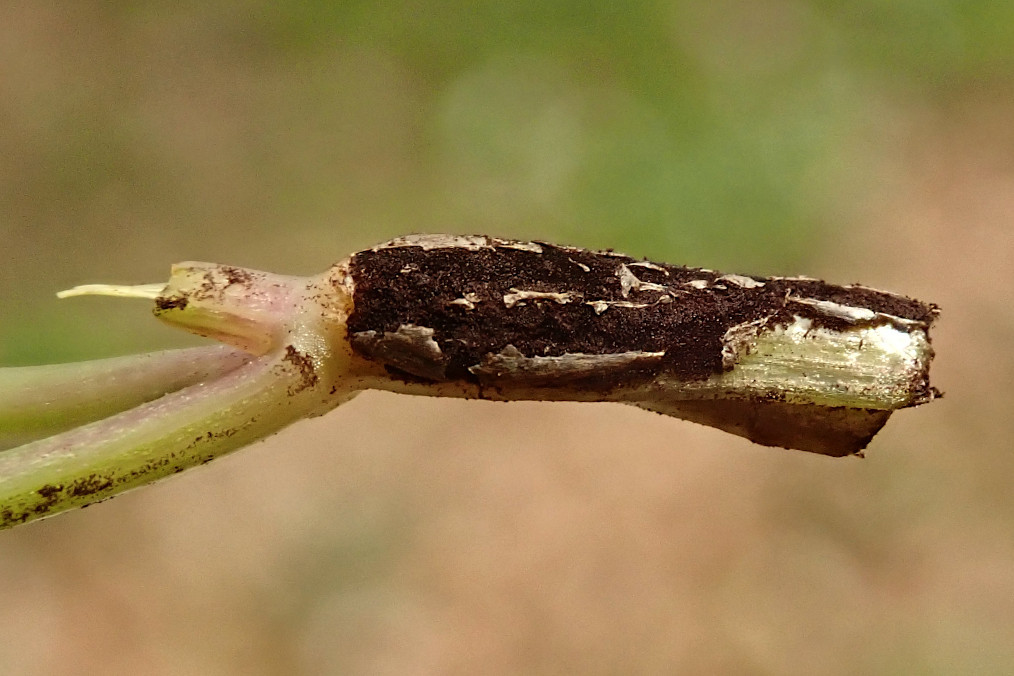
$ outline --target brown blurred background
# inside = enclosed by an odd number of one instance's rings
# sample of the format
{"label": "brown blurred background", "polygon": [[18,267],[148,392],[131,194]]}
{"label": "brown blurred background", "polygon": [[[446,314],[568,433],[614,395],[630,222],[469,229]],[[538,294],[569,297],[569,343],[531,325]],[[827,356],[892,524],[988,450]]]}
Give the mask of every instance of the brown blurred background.
{"label": "brown blurred background", "polygon": [[1011,445],[1014,317],[1014,4],[950,0],[767,0],[483,3],[57,2],[43,0],[0,5],[0,364],[53,363],[197,343],[151,319],[143,303],[94,298],[56,302],[53,292],[81,282],[160,282],[176,260],[208,260],[295,274],[313,274],[356,249],[407,232],[481,233],[546,239],[734,272],[811,275],[894,290],[942,305],[933,380],[948,397],[896,416],[859,462],[764,448],[718,432],[616,405],[506,404],[429,400],[373,393],[209,466],[92,508],[0,534],[0,673],[7,674],[911,674],[1014,673],[1014,453]]}

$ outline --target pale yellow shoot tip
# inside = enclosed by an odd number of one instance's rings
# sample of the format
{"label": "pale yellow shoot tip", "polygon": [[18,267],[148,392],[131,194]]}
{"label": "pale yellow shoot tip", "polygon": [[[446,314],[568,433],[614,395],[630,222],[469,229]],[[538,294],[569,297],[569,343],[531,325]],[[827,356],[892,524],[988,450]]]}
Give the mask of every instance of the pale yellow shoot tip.
{"label": "pale yellow shoot tip", "polygon": [[166,287],[166,284],[124,285],[89,284],[76,286],[70,289],[61,291],[56,294],[58,298],[63,298],[88,295],[98,295],[131,298],[141,298],[153,300],[161,296]]}

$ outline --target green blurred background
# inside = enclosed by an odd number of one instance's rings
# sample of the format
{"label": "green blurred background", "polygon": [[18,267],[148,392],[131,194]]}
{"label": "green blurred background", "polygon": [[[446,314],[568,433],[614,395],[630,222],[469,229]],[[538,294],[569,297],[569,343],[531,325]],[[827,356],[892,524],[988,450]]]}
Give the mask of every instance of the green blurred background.
{"label": "green blurred background", "polygon": [[350,673],[518,673],[945,674],[1014,672],[1014,515],[1011,405],[1014,265],[1014,3],[949,0],[478,3],[456,2],[207,2],[8,2],[0,8],[0,362],[7,365],[59,362],[199,343],[152,320],[142,302],[89,298],[56,302],[53,292],[82,282],[161,282],[173,261],[207,260],[294,274],[313,274],[353,251],[408,232],[480,233],[540,239],[752,274],[804,274],[888,288],[943,305],[934,377],[948,398],[896,416],[860,463],[767,449],[713,431],[617,406],[448,402],[368,393],[332,413],[199,471],[94,508],[0,535],[0,673],[199,674]]}

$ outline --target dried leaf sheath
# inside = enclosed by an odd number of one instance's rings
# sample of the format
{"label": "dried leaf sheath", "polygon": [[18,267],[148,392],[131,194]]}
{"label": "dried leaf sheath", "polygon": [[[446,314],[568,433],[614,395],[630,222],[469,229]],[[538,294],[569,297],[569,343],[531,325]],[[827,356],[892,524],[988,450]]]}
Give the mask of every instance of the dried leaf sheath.
{"label": "dried leaf sheath", "polygon": [[859,286],[841,287],[806,278],[757,278],[634,260],[625,256],[532,242],[515,242],[478,237],[422,236],[402,239],[353,256],[349,263],[354,309],[347,321],[351,345],[359,356],[382,365],[392,383],[369,385],[413,393],[448,394],[447,383],[460,385],[463,396],[497,399],[616,400],[715,426],[763,443],[842,456],[860,451],[887,420],[886,412],[932,399],[928,370],[932,352],[927,333],[937,311],[935,306]]}

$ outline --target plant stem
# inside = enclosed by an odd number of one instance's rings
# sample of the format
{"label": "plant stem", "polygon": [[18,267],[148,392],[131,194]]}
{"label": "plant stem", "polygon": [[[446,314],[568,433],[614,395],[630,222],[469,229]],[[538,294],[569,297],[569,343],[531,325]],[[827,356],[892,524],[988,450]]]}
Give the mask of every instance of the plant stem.
{"label": "plant stem", "polygon": [[939,309],[934,305],[855,285],[842,287],[807,278],[760,278],[640,261],[614,253],[484,237],[429,235],[397,239],[342,260],[320,276],[299,278],[195,261],[175,265],[167,285],[88,285],[64,295],[109,294],[154,300],[154,314],[164,321],[232,346],[138,356],[76,365],[0,370],[0,440],[8,443],[86,424],[0,453],[0,529],[92,503],[208,461],[275,432],[301,418],[323,414],[366,388],[413,394],[506,400],[615,401],[709,425],[766,444],[837,456],[859,454],[895,410],[928,402],[940,394],[929,384],[930,329]]}
{"label": "plant stem", "polygon": [[281,349],[246,363],[211,383],[199,383],[108,418],[0,454],[0,529],[83,506],[206,462],[273,433],[312,412],[321,403],[317,387],[306,387],[305,371],[292,361],[290,352]]}
{"label": "plant stem", "polygon": [[8,368],[0,369],[0,449],[5,449],[49,436],[129,409],[190,385],[213,380],[237,368],[251,359],[249,354],[220,345],[174,350],[68,364]]}

